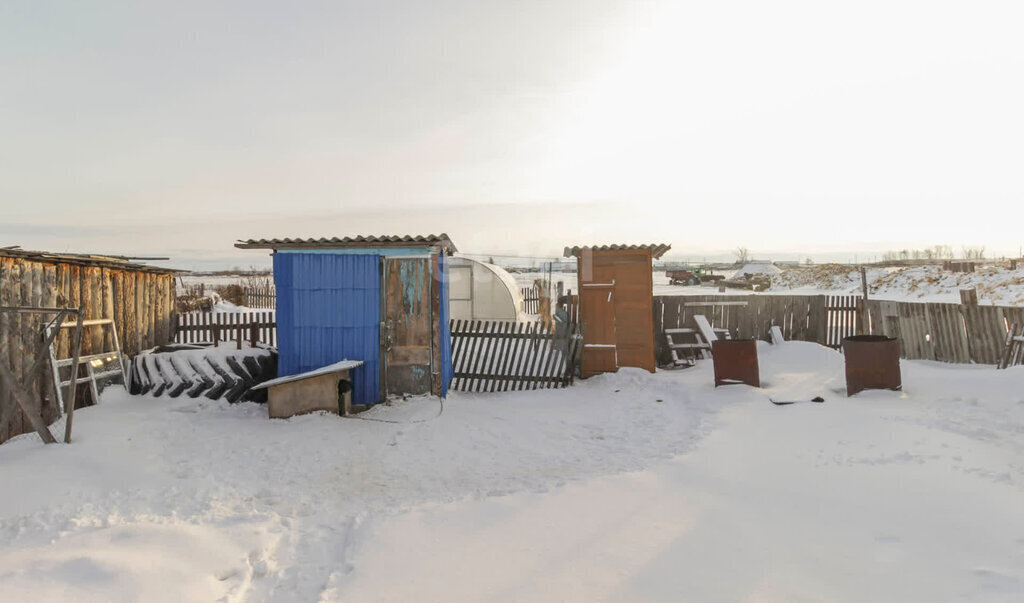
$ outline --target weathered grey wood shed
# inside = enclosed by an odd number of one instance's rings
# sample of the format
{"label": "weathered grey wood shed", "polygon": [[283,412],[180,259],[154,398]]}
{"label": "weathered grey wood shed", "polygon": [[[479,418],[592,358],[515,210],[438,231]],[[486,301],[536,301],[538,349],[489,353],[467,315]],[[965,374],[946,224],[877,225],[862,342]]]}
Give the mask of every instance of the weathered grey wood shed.
{"label": "weathered grey wood shed", "polygon": [[[145,349],[172,342],[175,320],[174,275],[182,271],[130,262],[127,258],[96,255],[52,253],[0,247],[0,306],[33,306],[82,308],[85,319],[114,318],[123,352],[129,356]],[[5,362],[17,378],[21,378],[35,360],[34,351],[44,322],[51,317],[0,312],[0,362]],[[0,442],[33,429],[4,383],[0,383]],[[41,415],[48,424],[58,417],[51,372],[47,371],[31,388],[42,402]],[[82,356],[112,349],[110,329],[91,328],[85,330],[81,346]],[[70,336],[65,332],[55,342],[57,359],[69,358]],[[84,396],[83,403],[91,403],[89,396]]]}

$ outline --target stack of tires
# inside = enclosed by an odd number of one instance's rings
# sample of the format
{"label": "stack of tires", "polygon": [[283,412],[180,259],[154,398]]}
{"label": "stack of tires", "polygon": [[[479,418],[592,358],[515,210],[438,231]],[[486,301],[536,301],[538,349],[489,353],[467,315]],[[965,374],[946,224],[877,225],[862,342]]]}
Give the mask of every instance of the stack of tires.
{"label": "stack of tires", "polygon": [[248,348],[236,350],[227,346],[215,347],[209,345],[175,344],[154,348],[136,355],[131,361],[128,388],[130,393],[176,398],[184,394],[190,398],[205,397],[211,399],[223,398],[233,403],[240,401],[266,402],[266,389],[251,391],[251,387],[277,377],[277,350],[271,347]]}

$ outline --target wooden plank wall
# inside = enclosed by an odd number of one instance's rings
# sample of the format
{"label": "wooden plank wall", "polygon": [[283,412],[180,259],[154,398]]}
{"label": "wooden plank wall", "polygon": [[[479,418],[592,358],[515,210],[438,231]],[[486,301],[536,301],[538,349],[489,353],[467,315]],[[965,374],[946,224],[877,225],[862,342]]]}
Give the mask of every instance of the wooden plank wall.
{"label": "wooden plank wall", "polygon": [[[36,261],[29,259],[0,257],[0,306],[35,306],[82,307],[85,319],[115,318],[122,350],[129,355],[168,342],[173,338],[175,311],[173,275],[76,264]],[[36,345],[45,317],[0,312],[0,361],[6,362],[20,380],[33,362]],[[0,442],[33,429],[13,399],[6,384],[0,383]],[[84,332],[81,350],[82,355],[100,352],[113,346],[108,328],[90,327]],[[56,398],[52,382],[43,376],[33,387],[42,401],[41,413],[48,424],[57,418]],[[54,345],[58,358],[70,358],[70,331],[65,329]],[[79,398],[85,404],[92,403],[88,395]]]}
{"label": "wooden plank wall", "polygon": [[933,360],[956,363],[998,364],[1010,323],[1024,324],[1024,307],[966,305],[951,303],[925,303],[878,301],[867,301],[871,333],[899,338],[902,358]]}

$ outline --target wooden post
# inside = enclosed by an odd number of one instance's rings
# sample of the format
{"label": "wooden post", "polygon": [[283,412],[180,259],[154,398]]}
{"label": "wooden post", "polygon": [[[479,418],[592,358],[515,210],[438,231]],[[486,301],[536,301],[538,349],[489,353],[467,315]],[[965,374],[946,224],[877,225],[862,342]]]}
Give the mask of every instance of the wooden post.
{"label": "wooden post", "polygon": [[978,297],[976,288],[972,288],[970,289],[962,289],[958,292],[960,293],[961,304],[968,305],[978,305]]}
{"label": "wooden post", "polygon": [[250,325],[250,347],[256,348],[259,341],[259,325],[255,317]]}
{"label": "wooden post", "polygon": [[78,386],[77,382],[79,369],[79,362],[82,338],[84,313],[79,309],[77,321],[72,341],[73,351],[73,359],[71,365],[70,388],[70,392],[67,398],[67,405],[65,410],[66,416],[65,442],[70,444],[74,411]]}
{"label": "wooden post", "polygon": [[860,269],[862,292],[862,298],[860,303],[859,314],[860,319],[857,330],[857,334],[861,335],[870,332],[868,308],[869,290],[867,283],[866,268],[861,265]]}
{"label": "wooden post", "polygon": [[22,412],[28,417],[32,425],[40,436],[44,443],[56,443],[56,440],[41,417],[32,406],[30,401],[24,389],[19,381],[6,365],[6,361],[0,361],[0,380],[7,382],[7,387],[21,408]]}

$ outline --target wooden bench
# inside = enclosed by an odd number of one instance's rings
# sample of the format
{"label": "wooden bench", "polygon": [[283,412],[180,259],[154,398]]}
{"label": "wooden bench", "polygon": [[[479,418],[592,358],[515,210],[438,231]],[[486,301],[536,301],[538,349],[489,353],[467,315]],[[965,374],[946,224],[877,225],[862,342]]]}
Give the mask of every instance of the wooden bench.
{"label": "wooden bench", "polygon": [[[693,317],[697,328],[674,328],[666,329],[665,333],[674,366],[693,366],[698,359],[706,359],[711,357],[711,343],[720,339],[731,339],[731,333],[726,329],[713,327],[704,315],[696,315]],[[683,339],[690,339],[684,342]]]}

